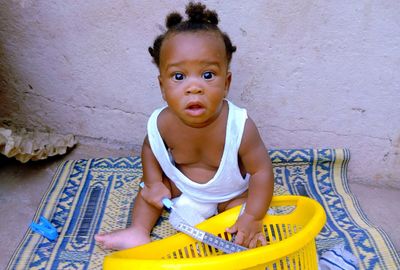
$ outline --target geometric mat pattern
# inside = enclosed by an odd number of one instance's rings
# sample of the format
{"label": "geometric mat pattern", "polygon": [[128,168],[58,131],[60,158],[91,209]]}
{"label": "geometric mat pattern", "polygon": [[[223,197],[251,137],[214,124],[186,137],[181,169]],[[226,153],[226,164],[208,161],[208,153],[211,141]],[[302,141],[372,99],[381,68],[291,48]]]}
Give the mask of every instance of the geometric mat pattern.
{"label": "geometric mat pattern", "polygon": [[[142,172],[140,157],[125,157],[121,158],[102,158],[82,160],[72,160],[61,163],[33,219],[37,223],[40,216],[45,216],[57,229],[59,236],[55,241],[50,241],[28,229],[10,260],[7,269],[102,269],[103,257],[111,251],[101,249],[94,241],[93,236],[98,232],[110,231],[129,226],[131,219],[130,213],[135,201]],[[289,150],[269,150],[273,162],[275,178],[275,195],[287,193],[310,197],[318,201],[325,209],[327,216],[327,223],[317,237],[317,248],[319,254],[340,243],[358,258],[360,269],[400,269],[400,259],[386,233],[369,222],[349,188],[347,181],[347,166],[351,155],[347,149],[291,149]],[[168,212],[164,211],[151,235],[154,241],[176,233],[168,222]]]}

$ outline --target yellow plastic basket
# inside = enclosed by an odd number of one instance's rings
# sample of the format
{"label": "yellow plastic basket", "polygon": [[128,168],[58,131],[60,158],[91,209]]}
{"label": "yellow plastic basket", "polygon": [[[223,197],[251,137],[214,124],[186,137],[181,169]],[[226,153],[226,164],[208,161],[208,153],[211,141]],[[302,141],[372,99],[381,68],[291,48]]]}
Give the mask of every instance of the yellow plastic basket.
{"label": "yellow plastic basket", "polygon": [[[277,209],[276,213],[283,212],[278,209],[287,210],[282,214],[266,215],[263,221],[265,234],[269,242],[269,245],[231,254],[225,254],[186,235],[179,233],[170,237],[137,247],[112,253],[104,258],[104,269],[147,269],[204,269],[208,270],[235,269],[308,270],[318,269],[315,238],[325,223],[326,215],[321,205],[316,201],[306,197],[298,196],[274,196],[270,206]],[[209,219],[196,226],[197,228],[219,236],[227,240],[231,240],[231,235],[225,233],[225,229],[236,221],[240,210],[240,205]]]}

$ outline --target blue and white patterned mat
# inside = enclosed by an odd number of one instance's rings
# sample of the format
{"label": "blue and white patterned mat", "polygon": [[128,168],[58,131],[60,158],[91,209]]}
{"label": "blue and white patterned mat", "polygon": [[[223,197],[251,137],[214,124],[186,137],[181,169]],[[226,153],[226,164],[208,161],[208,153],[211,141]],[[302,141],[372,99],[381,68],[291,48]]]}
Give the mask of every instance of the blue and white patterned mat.
{"label": "blue and white patterned mat", "polygon": [[[130,214],[138,188],[142,172],[140,157],[129,157],[125,158],[112,158],[66,161],[59,166],[54,178],[33,219],[37,222],[40,216],[46,216],[55,226],[59,234],[58,240],[50,241],[28,229],[23,239],[10,260],[7,269],[102,269],[103,258],[109,251],[103,250],[95,244],[93,237],[98,231],[110,231],[128,226],[131,218]],[[348,188],[346,172],[349,159],[349,150],[337,149],[293,149],[291,150],[271,150],[270,154],[273,161],[276,185],[275,194],[289,193],[307,196],[318,200],[327,211],[327,223],[317,238],[317,245],[319,254],[340,243],[359,259],[359,269],[400,269],[400,259],[393,245],[385,233],[371,224],[361,210],[357,201]],[[159,239],[175,233],[167,221],[168,213],[164,212],[152,234],[152,239]]]}

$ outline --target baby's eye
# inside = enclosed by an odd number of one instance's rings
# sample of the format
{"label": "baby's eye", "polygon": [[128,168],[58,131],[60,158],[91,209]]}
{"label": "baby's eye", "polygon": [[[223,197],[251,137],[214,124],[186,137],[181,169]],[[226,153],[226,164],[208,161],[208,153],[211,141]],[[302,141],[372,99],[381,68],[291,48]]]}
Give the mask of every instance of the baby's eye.
{"label": "baby's eye", "polygon": [[185,75],[181,73],[177,72],[173,74],[173,79],[177,81],[180,81],[184,79],[185,77]]}
{"label": "baby's eye", "polygon": [[209,72],[204,72],[202,76],[204,79],[209,80],[211,79],[216,75],[212,72],[207,71]]}

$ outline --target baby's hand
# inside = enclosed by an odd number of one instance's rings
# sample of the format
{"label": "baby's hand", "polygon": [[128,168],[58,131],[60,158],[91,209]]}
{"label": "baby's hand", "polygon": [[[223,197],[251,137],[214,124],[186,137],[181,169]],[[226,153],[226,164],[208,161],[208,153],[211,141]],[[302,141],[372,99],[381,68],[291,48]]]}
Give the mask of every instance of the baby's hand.
{"label": "baby's hand", "polygon": [[256,220],[253,216],[244,212],[237,220],[235,224],[231,227],[226,229],[227,232],[232,234],[236,232],[235,243],[247,247],[252,248],[257,247],[259,241],[264,247],[267,243],[266,238],[262,231],[262,220]]}
{"label": "baby's hand", "polygon": [[140,194],[146,202],[160,209],[161,208],[163,207],[162,200],[164,198],[171,198],[171,194],[169,189],[161,182],[155,182],[157,183],[153,183],[150,185],[145,185],[142,189]]}

